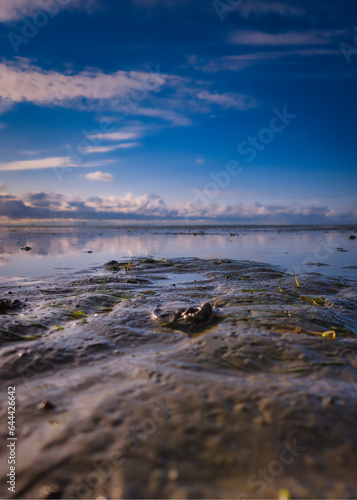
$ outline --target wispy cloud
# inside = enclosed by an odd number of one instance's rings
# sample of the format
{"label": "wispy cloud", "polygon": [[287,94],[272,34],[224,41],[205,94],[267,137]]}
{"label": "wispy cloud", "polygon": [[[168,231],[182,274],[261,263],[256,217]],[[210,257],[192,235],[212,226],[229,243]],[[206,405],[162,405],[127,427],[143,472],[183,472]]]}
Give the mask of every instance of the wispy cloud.
{"label": "wispy cloud", "polygon": [[[304,15],[306,11],[304,8],[286,3],[263,0],[244,0],[240,2],[221,1],[221,9],[227,9],[231,8],[239,12],[242,17],[248,17],[253,14],[259,15],[263,14],[275,13],[285,17],[300,17]],[[193,4],[192,0],[165,0],[165,3],[161,0],[131,0],[135,5],[150,8],[156,7],[163,8],[181,7],[190,3]],[[206,2],[206,8],[213,11],[213,2]]]}
{"label": "wispy cloud", "polygon": [[5,184],[1,183],[0,184],[0,190],[1,192],[6,191],[6,187]]}
{"label": "wispy cloud", "polygon": [[135,107],[132,111],[133,115],[145,116],[150,117],[157,118],[171,122],[176,125],[181,126],[188,126],[192,124],[192,120],[188,117],[184,116],[176,111],[167,109],[151,108]]}
{"label": "wispy cloud", "polygon": [[139,138],[140,136],[139,132],[122,132],[117,132],[103,134],[101,133],[99,134],[94,134],[88,137],[91,139],[97,140],[114,141],[126,141]]}
{"label": "wispy cloud", "polygon": [[260,46],[291,46],[314,45],[329,45],[333,40],[335,38],[346,34],[345,31],[338,30],[332,31],[321,31],[299,32],[295,31],[283,33],[274,34],[261,31],[237,31],[230,35],[228,42],[232,44]]}
{"label": "wispy cloud", "polygon": [[100,171],[98,171],[96,172],[87,174],[86,177],[87,179],[91,180],[109,182],[113,182],[114,180],[114,176],[108,173],[104,173]]}
{"label": "wispy cloud", "polygon": [[[28,16],[40,10],[44,10],[39,0],[12,0],[10,1],[2,1],[0,5],[0,22],[4,23],[18,20],[24,16]],[[91,10],[99,3],[98,0],[66,0],[65,2],[61,1],[56,3],[60,9],[69,9],[73,8],[83,10]],[[44,2],[45,6],[46,2]]]}
{"label": "wispy cloud", "polygon": [[[122,111],[132,116],[144,116],[168,121],[177,126],[187,126],[193,123],[190,114],[209,112],[212,104],[226,108],[245,109],[253,106],[251,97],[238,94],[211,90],[212,82],[199,82],[173,75],[158,74],[141,71],[118,71],[108,74],[98,70],[91,70],[75,73],[61,73],[57,71],[48,71],[32,64],[27,59],[15,58],[14,62],[4,61],[0,63],[0,113],[8,111],[12,106],[22,103],[31,103],[38,106],[47,107],[57,106],[80,110],[101,109]],[[147,93],[145,102],[129,98],[137,91],[142,94],[143,90]],[[117,138],[112,134],[106,134],[107,140],[129,140],[136,137]],[[155,88],[146,92],[149,83],[155,82]]]}
{"label": "wispy cloud", "polygon": [[280,50],[271,50],[235,55],[225,56],[214,59],[209,59],[196,56],[189,56],[188,61],[189,65],[195,69],[201,71],[208,73],[215,73],[221,71],[237,71],[246,69],[254,65],[262,64],[284,58],[287,58],[291,61],[300,58],[322,57],[325,56],[327,57],[335,55],[339,56],[341,52],[337,49],[329,48],[294,48],[287,50],[285,48]]}
{"label": "wispy cloud", "polygon": [[26,155],[30,156],[34,156],[39,154],[39,151],[33,150],[23,150],[25,151],[20,151],[20,153]]}
{"label": "wispy cloud", "polygon": [[[66,167],[77,167],[78,165],[70,160],[69,157],[49,157],[47,158],[43,158],[30,160],[16,161],[4,163],[0,163],[0,171],[11,171],[32,170],[53,168]],[[105,160],[107,161],[84,163],[79,166],[81,167],[95,167],[111,162],[111,160]]]}
{"label": "wispy cloud", "polygon": [[136,142],[133,142],[129,143],[124,143],[118,144],[111,146],[89,146],[85,148],[84,147],[84,152],[89,154],[96,153],[106,153],[114,151],[120,149],[130,149],[136,147],[140,145],[140,143]]}
{"label": "wispy cloud", "polygon": [[132,0],[133,3],[138,6],[148,7],[151,8],[155,6],[166,7],[170,7],[180,6],[184,4],[188,4],[191,0],[165,0],[165,2],[162,2],[162,0]]}
{"label": "wispy cloud", "polygon": [[283,3],[281,2],[272,2],[264,0],[249,0],[241,3],[238,8],[240,13],[243,17],[249,17],[252,13],[257,15],[274,13],[278,14],[283,17],[299,17],[303,16],[307,12],[304,8],[294,5],[288,4],[288,2]]}
{"label": "wispy cloud", "polygon": [[258,106],[255,100],[249,97],[240,94],[227,92],[222,94],[214,93],[207,91],[202,91],[197,94],[197,97],[212,104],[216,104],[224,108],[233,108],[243,110]]}
{"label": "wispy cloud", "polygon": [[8,170],[12,171],[23,170],[30,170],[37,169],[52,168],[61,166],[66,165],[68,161],[66,157],[50,157],[46,158],[31,160],[17,161],[5,163],[0,163],[0,170]]}

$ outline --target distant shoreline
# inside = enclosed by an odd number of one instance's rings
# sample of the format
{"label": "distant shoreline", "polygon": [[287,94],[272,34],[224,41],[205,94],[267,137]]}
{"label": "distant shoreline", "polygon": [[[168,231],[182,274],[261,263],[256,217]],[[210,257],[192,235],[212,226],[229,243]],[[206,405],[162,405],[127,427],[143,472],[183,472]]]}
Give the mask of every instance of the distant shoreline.
{"label": "distant shoreline", "polygon": [[43,224],[45,223],[37,224],[33,223],[29,224],[19,223],[0,224],[0,229],[17,228],[21,229],[40,228],[84,228],[88,227],[93,228],[126,228],[143,228],[147,229],[168,228],[172,229],[188,227],[191,228],[226,228],[253,229],[270,229],[313,230],[317,229],[344,230],[357,230],[357,224],[283,224],[224,224],[192,223],[194,224],[182,223],[169,224],[165,222],[161,224],[147,223],[148,224],[131,223],[119,224],[109,223],[87,222],[78,222],[70,224],[53,223]]}

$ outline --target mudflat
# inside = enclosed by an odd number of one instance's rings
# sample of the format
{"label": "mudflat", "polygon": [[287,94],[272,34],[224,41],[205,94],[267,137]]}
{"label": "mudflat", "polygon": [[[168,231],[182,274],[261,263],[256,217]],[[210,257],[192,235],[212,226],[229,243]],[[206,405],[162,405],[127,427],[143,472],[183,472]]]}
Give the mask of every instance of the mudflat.
{"label": "mudflat", "polygon": [[[0,285],[0,366],[3,395],[9,386],[16,386],[17,478],[16,498],[227,498],[353,498],[357,496],[357,315],[356,311],[357,283],[349,279],[326,276],[314,272],[297,277],[274,266],[247,261],[190,258],[157,260],[136,257],[130,261],[113,261],[86,272],[19,280]],[[4,446],[1,452],[3,478],[8,471]],[[0,417],[3,424],[7,419],[7,408],[3,404]],[[2,481],[0,494],[2,498],[10,497]]]}

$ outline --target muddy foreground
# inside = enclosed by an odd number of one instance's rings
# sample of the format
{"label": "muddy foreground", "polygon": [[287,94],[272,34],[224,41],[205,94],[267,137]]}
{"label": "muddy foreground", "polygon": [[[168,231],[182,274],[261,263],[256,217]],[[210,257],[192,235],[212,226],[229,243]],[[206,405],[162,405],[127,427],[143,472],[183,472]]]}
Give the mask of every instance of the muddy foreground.
{"label": "muddy foreground", "polygon": [[[273,267],[247,261],[235,262],[189,259],[161,261],[136,259],[130,265],[110,263],[106,268],[90,269],[81,273],[16,282],[0,287],[0,367],[4,402],[8,386],[17,386],[16,427],[17,431],[16,498],[276,498],[289,495],[293,498],[357,498],[357,343],[356,282],[325,277],[316,273],[295,277]],[[8,471],[6,448],[1,446],[1,498],[12,498],[3,479]],[[1,409],[2,443],[6,442],[6,404]]]}

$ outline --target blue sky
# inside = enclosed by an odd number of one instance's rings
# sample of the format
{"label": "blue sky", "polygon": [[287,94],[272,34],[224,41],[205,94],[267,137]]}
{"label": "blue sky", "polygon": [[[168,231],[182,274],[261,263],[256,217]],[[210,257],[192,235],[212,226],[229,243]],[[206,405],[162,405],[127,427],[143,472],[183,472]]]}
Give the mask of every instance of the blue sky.
{"label": "blue sky", "polygon": [[14,0],[0,7],[0,222],[39,220],[75,221],[80,220],[183,223],[187,222],[288,224],[315,223],[355,223],[357,219],[356,186],[356,146],[357,6],[349,1],[201,0]]}

